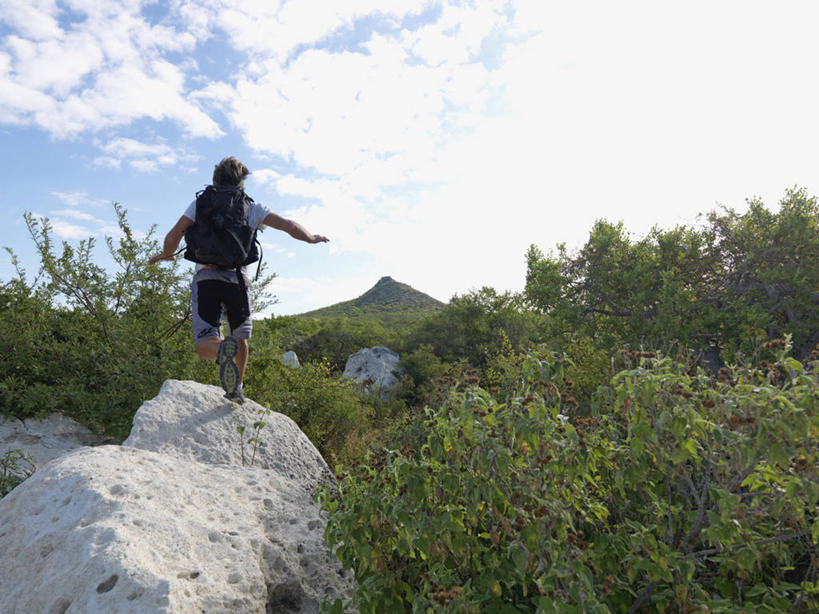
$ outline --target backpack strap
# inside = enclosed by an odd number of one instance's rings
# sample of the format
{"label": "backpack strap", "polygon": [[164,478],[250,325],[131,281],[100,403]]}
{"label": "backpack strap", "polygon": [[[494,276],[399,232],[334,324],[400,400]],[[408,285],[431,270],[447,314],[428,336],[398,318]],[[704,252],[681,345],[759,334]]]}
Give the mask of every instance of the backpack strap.
{"label": "backpack strap", "polygon": [[258,259],[256,274],[253,281],[258,281],[259,276],[260,272],[260,267],[262,263],[263,257],[263,248],[257,236],[254,235],[254,243],[258,246],[259,254],[259,261]]}
{"label": "backpack strap", "polygon": [[243,259],[247,257],[247,253],[243,244],[240,239],[232,229],[227,229],[227,232],[238,246],[240,251],[243,255]]}

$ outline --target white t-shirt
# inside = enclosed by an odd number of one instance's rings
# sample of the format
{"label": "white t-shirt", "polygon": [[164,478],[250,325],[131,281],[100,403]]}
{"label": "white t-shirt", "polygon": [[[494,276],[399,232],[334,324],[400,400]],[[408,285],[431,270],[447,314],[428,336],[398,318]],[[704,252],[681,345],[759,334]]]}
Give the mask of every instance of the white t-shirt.
{"label": "white t-shirt", "polygon": [[[255,230],[261,227],[265,218],[271,211],[265,206],[255,202],[249,203],[248,214],[248,223],[251,228]],[[194,199],[185,211],[183,215],[193,221],[195,221],[196,205],[196,201]]]}
{"label": "white t-shirt", "polygon": [[[255,202],[251,202],[248,208],[248,224],[253,230],[257,230],[261,232],[264,228],[263,224],[264,220],[271,210],[265,206]],[[212,277],[217,278],[229,277],[231,281],[235,281],[235,276],[232,271],[222,271],[211,269],[206,269],[206,265],[196,263],[195,271],[195,275],[201,271],[206,270],[210,272]],[[196,199],[186,209],[183,215],[189,219],[195,222],[196,204]],[[241,268],[248,284],[247,266]]]}

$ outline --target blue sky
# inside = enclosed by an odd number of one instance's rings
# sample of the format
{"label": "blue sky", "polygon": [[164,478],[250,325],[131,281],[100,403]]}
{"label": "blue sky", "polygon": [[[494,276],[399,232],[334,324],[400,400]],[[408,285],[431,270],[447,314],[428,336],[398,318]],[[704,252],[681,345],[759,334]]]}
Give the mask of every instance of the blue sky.
{"label": "blue sky", "polygon": [[[551,2],[544,0],[345,0],[247,0],[238,4],[212,0],[3,0],[0,7],[0,156],[5,179],[0,201],[6,222],[0,229],[0,245],[13,248],[32,274],[38,265],[22,219],[25,210],[51,219],[57,238],[69,241],[115,233],[112,200],[126,205],[132,225],[143,233],[156,223],[160,238],[173,225],[220,158],[235,154],[253,170],[246,189],[258,201],[332,240],[328,245],[305,245],[271,229],[262,234],[266,260],[279,276],[269,289],[280,298],[272,314],[297,313],[360,295],[386,274],[443,300],[485,285],[516,291],[524,286],[524,252],[532,242],[547,251],[559,242],[580,247],[595,219],[623,220],[636,236],[652,227],[689,223],[720,204],[743,210],[747,197],[760,196],[773,208],[789,186],[805,187],[815,195],[819,137],[816,26],[819,9],[814,2]],[[8,258],[2,254],[0,280],[14,274]]]}

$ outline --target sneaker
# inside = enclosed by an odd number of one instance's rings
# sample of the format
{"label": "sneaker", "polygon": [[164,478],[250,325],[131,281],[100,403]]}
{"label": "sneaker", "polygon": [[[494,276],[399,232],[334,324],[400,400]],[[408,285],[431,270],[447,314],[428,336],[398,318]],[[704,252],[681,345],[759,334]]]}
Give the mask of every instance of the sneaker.
{"label": "sneaker", "polygon": [[238,352],[238,342],[235,337],[227,336],[220,344],[217,356],[217,360],[219,364],[219,381],[227,396],[234,394],[240,385],[239,378],[240,376],[238,367],[235,362],[234,358]]}
{"label": "sneaker", "polygon": [[232,393],[225,393],[225,398],[234,403],[243,404],[245,400],[242,387],[240,386],[235,389]]}

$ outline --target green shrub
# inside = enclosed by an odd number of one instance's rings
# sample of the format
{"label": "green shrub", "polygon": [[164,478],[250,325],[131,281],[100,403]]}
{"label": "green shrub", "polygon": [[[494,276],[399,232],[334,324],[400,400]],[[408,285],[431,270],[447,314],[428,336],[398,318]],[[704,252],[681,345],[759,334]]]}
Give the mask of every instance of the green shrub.
{"label": "green shrub", "polygon": [[294,369],[283,364],[278,353],[261,356],[255,355],[249,363],[246,375],[247,394],[258,402],[293,419],[330,464],[343,458],[345,446],[348,438],[371,425],[372,409],[354,384],[332,373],[326,362],[308,363]]}
{"label": "green shrub", "polygon": [[749,199],[744,213],[726,209],[708,214],[701,227],[652,228],[646,236],[635,240],[621,222],[596,221],[583,248],[571,253],[563,243],[547,256],[533,245],[528,252],[525,297],[530,305],[549,317],[545,321],[548,337],[582,334],[595,340],[595,345],[613,352],[623,346],[667,349],[675,340],[685,348],[693,346],[705,350],[709,339],[720,341],[725,356],[732,357],[739,351],[749,356],[762,339],[789,334],[793,337],[795,356],[806,360],[819,338],[819,267],[813,266],[819,259],[819,201],[802,189],[787,190],[776,213],[759,199]]}
{"label": "green shrub", "polygon": [[[331,320],[321,321],[313,321],[312,325],[320,324],[317,331],[288,348],[294,350],[301,360],[305,362],[317,362],[323,360],[327,362],[334,371],[343,372],[348,357],[363,348],[369,348],[377,345],[386,346],[391,345],[393,335],[378,321],[370,320],[357,320],[336,318]],[[302,323],[300,318],[296,323],[306,327],[309,321]]]}
{"label": "green shrub", "polygon": [[216,371],[195,357],[189,331],[189,273],[180,270],[177,265],[147,266],[148,257],[160,249],[151,231],[145,238],[137,238],[128,224],[124,208],[114,205],[121,233],[117,241],[107,238],[106,244],[115,269],[107,270],[95,263],[96,243],[92,238],[74,245],[64,242],[60,254],[54,249],[49,222],[26,215],[26,224],[41,258],[41,276],[31,283],[18,266],[17,277],[0,287],[0,400],[0,411],[8,415],[30,416],[57,411],[118,439],[128,435],[134,412],[145,399],[155,395],[163,381],[169,378],[215,380]]}
{"label": "green shrub", "polygon": [[537,331],[541,317],[526,309],[520,296],[509,292],[499,293],[488,286],[461,296],[454,296],[446,306],[415,324],[407,333],[402,349],[406,353],[426,345],[442,360],[449,363],[465,361],[472,367],[483,368],[490,358],[509,349],[519,352],[528,348]]}
{"label": "green shrub", "polygon": [[421,405],[430,401],[434,393],[437,380],[448,373],[450,366],[435,355],[433,348],[428,345],[422,345],[417,349],[401,357],[400,366],[404,371],[404,375],[395,394],[404,399],[411,406]]}
{"label": "green shrub", "polygon": [[[353,604],[363,612],[687,612],[810,612],[819,607],[816,571],[819,541],[817,451],[819,390],[816,373],[783,354],[763,369],[721,373],[722,382],[687,373],[686,367],[645,354],[634,368],[620,373],[591,399],[592,415],[577,415],[562,363],[528,359],[522,363],[518,388],[502,403],[476,386],[457,392],[410,428],[403,424],[391,445],[341,479],[338,492],[325,491],[321,502],[331,513],[326,535],[345,567],[353,569],[359,583]],[[343,604],[335,603],[325,609],[338,612]]]}
{"label": "green shrub", "polygon": [[32,458],[20,449],[12,449],[0,456],[0,498],[4,497],[14,488],[32,475],[36,468]]}

